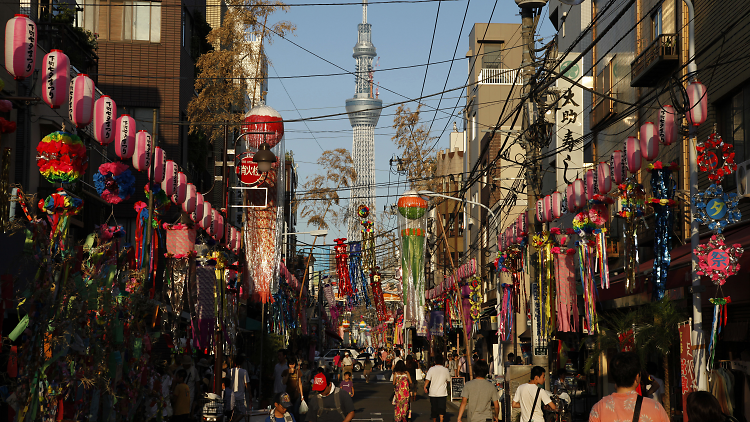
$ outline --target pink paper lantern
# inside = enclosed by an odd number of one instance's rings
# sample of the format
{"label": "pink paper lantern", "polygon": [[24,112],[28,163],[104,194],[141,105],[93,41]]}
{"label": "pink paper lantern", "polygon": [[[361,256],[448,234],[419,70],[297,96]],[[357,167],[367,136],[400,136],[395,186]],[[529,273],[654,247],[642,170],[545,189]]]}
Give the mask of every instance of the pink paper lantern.
{"label": "pink paper lantern", "polygon": [[43,57],[42,80],[44,85],[42,91],[42,100],[53,109],[59,108],[67,102],[68,89],[70,82],[70,64],[68,56],[58,49],[53,49]]}
{"label": "pink paper lantern", "polygon": [[605,195],[611,191],[612,187],[612,172],[609,163],[604,162],[600,162],[597,167],[597,179],[598,189],[600,194]]}
{"label": "pink paper lantern", "polygon": [[116,137],[116,122],[117,110],[115,102],[108,96],[103,95],[94,103],[93,126],[94,138],[102,145],[107,145],[113,142]]}
{"label": "pink paper lantern", "polygon": [[519,214],[516,220],[518,236],[527,236],[528,234],[528,216],[525,212],[521,212],[523,213]]}
{"label": "pink paper lantern", "polygon": [[7,71],[13,76],[15,80],[22,80],[31,76],[35,68],[36,53],[38,34],[36,24],[26,14],[17,14],[6,23],[5,38],[5,66]]}
{"label": "pink paper lantern", "polygon": [[94,104],[95,86],[93,80],[85,74],[80,74],[71,81],[69,95],[69,119],[79,129],[83,128],[90,124],[93,118]]}
{"label": "pink paper lantern", "polygon": [[151,134],[144,130],[140,130],[136,135],[135,146],[135,151],[132,159],[134,168],[139,171],[144,171],[148,169],[150,165],[150,151],[152,140]]}
{"label": "pink paper lantern", "polygon": [[499,243],[500,243],[501,250],[505,250],[507,247],[507,227],[500,235]]}
{"label": "pink paper lantern", "polygon": [[511,231],[510,230],[511,238],[511,243],[517,243],[518,232],[517,223],[515,220],[511,225],[510,227]]}
{"label": "pink paper lantern", "polygon": [[195,223],[198,223],[202,220],[204,211],[204,198],[201,192],[196,192],[196,202],[194,210],[190,215],[191,220]]}
{"label": "pink paper lantern", "polygon": [[116,120],[115,129],[116,138],[115,151],[118,157],[124,160],[132,157],[135,151],[135,144],[136,124],[134,119],[125,113]]}
{"label": "pink paper lantern", "polygon": [[675,142],[678,136],[677,130],[677,126],[675,122],[675,110],[673,106],[669,105],[664,105],[660,110],[659,126],[658,130],[660,141],[665,145],[670,145]]}
{"label": "pink paper lantern", "polygon": [[544,216],[545,222],[550,222],[553,220],[552,211],[552,202],[551,197],[550,195],[546,195],[543,199],[544,209]]}
{"label": "pink paper lantern", "polygon": [[657,156],[659,152],[659,142],[656,127],[652,122],[647,122],[640,127],[640,137],[639,141],[640,145],[640,150],[642,157],[648,161],[653,161]]}
{"label": "pink paper lantern", "polygon": [[566,201],[567,209],[569,213],[574,213],[577,208],[574,196],[573,185],[571,182],[566,188]]}
{"label": "pink paper lantern", "polygon": [[551,201],[552,218],[556,220],[560,218],[563,212],[562,201],[562,194],[556,191],[550,195]]}
{"label": "pink paper lantern", "polygon": [[171,197],[172,202],[177,205],[181,205],[185,201],[187,194],[187,177],[183,172],[178,172],[177,180],[177,184]]}
{"label": "pink paper lantern", "polygon": [[618,185],[622,183],[626,180],[627,176],[627,172],[626,155],[620,150],[615,150],[611,156],[611,165],[612,175],[614,182]]}
{"label": "pink paper lantern", "polygon": [[203,205],[203,214],[201,218],[198,223],[199,227],[207,231],[209,231],[211,227],[212,211],[212,207],[209,201],[205,201]]}
{"label": "pink paper lantern", "polygon": [[182,208],[184,212],[190,215],[195,211],[197,203],[197,195],[198,193],[194,184],[188,183],[186,190],[186,199],[182,204]]}
{"label": "pink paper lantern", "polygon": [[[154,153],[153,157],[154,163],[153,165],[154,169],[154,174],[153,183],[162,183],[165,177],[166,167],[166,155],[163,149],[159,147],[154,147]],[[151,178],[151,168],[148,168],[148,174],[150,180]]]}
{"label": "pink paper lantern", "polygon": [[585,188],[586,198],[589,202],[594,199],[594,195],[597,195],[599,192],[597,178],[598,174],[596,170],[590,169],[586,171],[585,178]]}
{"label": "pink paper lantern", "polygon": [[573,188],[573,201],[576,209],[584,207],[586,205],[585,188],[584,182],[580,179],[576,179],[572,184]]}
{"label": "pink paper lantern", "polygon": [[179,172],[179,167],[175,162],[171,160],[167,160],[165,164],[164,178],[161,183],[161,187],[164,191],[166,195],[171,197],[175,192],[179,180],[178,176]]}
{"label": "pink paper lantern", "polygon": [[536,203],[536,217],[537,221],[542,223],[546,222],[544,218],[545,218],[544,209],[544,201],[543,199],[539,199]]}
{"label": "pink paper lantern", "polygon": [[704,123],[707,118],[707,93],[705,85],[697,81],[693,81],[687,85],[687,91],[689,100],[690,108],[687,114],[688,123],[694,126],[698,126]]}
{"label": "pink paper lantern", "polygon": [[640,148],[640,144],[639,140],[635,137],[629,136],[626,141],[626,145],[627,163],[628,170],[631,174],[635,174],[640,170],[642,162],[642,157]]}

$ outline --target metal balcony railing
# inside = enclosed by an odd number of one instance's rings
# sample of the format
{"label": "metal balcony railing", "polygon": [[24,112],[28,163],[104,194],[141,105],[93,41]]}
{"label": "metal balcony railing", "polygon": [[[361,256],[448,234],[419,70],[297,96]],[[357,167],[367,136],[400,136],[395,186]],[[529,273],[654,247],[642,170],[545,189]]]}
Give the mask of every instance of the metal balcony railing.
{"label": "metal balcony railing", "polygon": [[[521,70],[519,69],[491,68],[482,68],[481,71],[478,83],[483,84],[489,84],[512,85],[516,80],[516,74]],[[520,78],[516,82],[521,83]]]}
{"label": "metal balcony railing", "polygon": [[660,77],[664,75],[664,71],[666,67],[671,66],[679,62],[679,47],[678,43],[679,39],[678,34],[660,34],[631,64],[631,86],[653,86]]}

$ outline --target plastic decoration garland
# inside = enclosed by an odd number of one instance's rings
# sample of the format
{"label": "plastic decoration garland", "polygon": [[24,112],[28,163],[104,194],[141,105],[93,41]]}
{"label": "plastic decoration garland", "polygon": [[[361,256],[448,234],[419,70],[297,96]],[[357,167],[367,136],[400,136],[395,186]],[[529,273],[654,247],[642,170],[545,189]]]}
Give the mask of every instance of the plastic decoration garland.
{"label": "plastic decoration garland", "polygon": [[[697,144],[696,149],[698,154],[697,161],[699,170],[708,173],[708,179],[715,183],[721,182],[725,177],[737,170],[737,165],[734,160],[735,155],[733,145],[725,142],[716,133],[712,133],[709,137],[707,141]],[[720,164],[717,152],[722,158]]]}
{"label": "plastic decoration garland", "polygon": [[340,296],[348,298],[350,306],[355,299],[355,292],[349,276],[349,271],[347,263],[348,254],[347,251],[346,238],[333,239],[337,244],[334,246],[337,269],[339,292]]}
{"label": "plastic decoration garland", "polygon": [[374,225],[372,221],[366,220],[362,222],[361,236],[362,240],[362,265],[364,270],[368,272],[374,270],[376,266],[375,247],[375,240]]}
{"label": "plastic decoration garland", "polygon": [[135,178],[127,165],[121,162],[110,162],[101,165],[93,177],[95,187],[99,196],[109,204],[118,204],[130,198],[135,193]]}
{"label": "plastic decoration garland", "polygon": [[709,277],[714,284],[721,286],[726,283],[726,278],[736,274],[740,268],[738,262],[744,251],[740,244],[734,244],[730,247],[724,243],[724,237],[721,233],[712,236],[708,243],[699,245],[694,251],[694,254],[699,257],[699,270],[697,274]]}
{"label": "plastic decoration garland", "polygon": [[708,226],[710,230],[720,234],[727,225],[736,223],[741,220],[741,213],[737,206],[740,199],[740,196],[733,192],[728,193],[724,192],[722,186],[718,184],[712,184],[703,192],[696,193],[692,201],[697,211],[695,219],[701,223]]}
{"label": "plastic decoration garland", "polygon": [[479,278],[473,276],[468,283],[471,288],[471,292],[469,297],[471,305],[471,309],[470,313],[472,320],[476,321],[479,319],[481,312],[482,299],[481,288],[481,284]]}
{"label": "plastic decoration garland", "polygon": [[370,283],[372,292],[373,300],[377,312],[378,320],[382,322],[387,319],[387,309],[384,301],[384,297],[381,282],[381,276],[379,272],[373,272],[370,276],[371,281]]}
{"label": "plastic decoration garland", "polygon": [[538,333],[540,339],[546,339],[554,330],[556,326],[556,312],[552,305],[555,301],[554,257],[552,249],[555,245],[550,232],[544,231],[535,234],[532,238],[534,246],[538,249],[538,267],[537,278],[531,290],[536,299],[534,312],[539,315],[537,327]]}
{"label": "plastic decoration garland", "polygon": [[349,266],[349,274],[351,282],[357,292],[356,299],[356,303],[370,308],[370,301],[367,290],[367,282],[361,264],[361,244],[358,242],[354,242],[350,245]]}
{"label": "plastic decoration garland", "polygon": [[654,196],[651,201],[655,217],[654,226],[654,258],[652,282],[653,286],[653,293],[655,300],[661,300],[665,294],[667,274],[671,261],[670,251],[671,247],[671,238],[674,216],[672,208],[675,202],[673,199],[675,194],[676,184],[672,177],[672,168],[658,168],[654,167],[651,172],[651,189]]}
{"label": "plastic decoration garland", "polygon": [[636,218],[644,216],[645,207],[645,192],[642,185],[630,178],[619,186],[621,211],[617,214],[625,219],[624,226],[624,249],[625,271],[625,282],[626,292],[631,293],[635,290],[637,268],[639,264],[638,239],[637,232],[637,223]]}
{"label": "plastic decoration garland", "polygon": [[503,293],[502,298],[502,303],[499,317],[498,318],[498,335],[501,341],[506,341],[512,338],[512,333],[515,315],[514,298],[514,286],[511,284],[502,284],[501,288]]}
{"label": "plastic decoration garland", "polygon": [[74,183],[83,175],[88,167],[88,159],[85,146],[80,138],[73,134],[61,131],[56,131],[44,137],[37,146],[37,154],[36,159],[39,170],[43,177],[50,183]]}
{"label": "plastic decoration garland", "polygon": [[727,296],[722,298],[712,298],[708,300],[714,305],[714,310],[712,323],[711,334],[709,341],[709,347],[707,361],[707,370],[710,371],[712,370],[715,357],[715,351],[719,336],[723,327],[727,324],[727,304],[731,302],[731,297]]}

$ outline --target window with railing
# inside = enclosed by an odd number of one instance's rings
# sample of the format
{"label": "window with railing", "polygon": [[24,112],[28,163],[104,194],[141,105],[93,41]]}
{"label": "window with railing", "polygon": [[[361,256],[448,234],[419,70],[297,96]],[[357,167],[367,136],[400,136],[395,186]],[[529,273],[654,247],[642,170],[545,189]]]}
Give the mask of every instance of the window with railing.
{"label": "window with railing", "polygon": [[502,64],[502,55],[504,43],[500,42],[483,42],[481,51],[482,57],[482,69],[500,69],[504,67]]}
{"label": "window with railing", "polygon": [[520,83],[520,78],[515,77],[519,71],[519,69],[495,68],[481,68],[479,83],[486,84],[504,84],[511,85],[515,82]]}

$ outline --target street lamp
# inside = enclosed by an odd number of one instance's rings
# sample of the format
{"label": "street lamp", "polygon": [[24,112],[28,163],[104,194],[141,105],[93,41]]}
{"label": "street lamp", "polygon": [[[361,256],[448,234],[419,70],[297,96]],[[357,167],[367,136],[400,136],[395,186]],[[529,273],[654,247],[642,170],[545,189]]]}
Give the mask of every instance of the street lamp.
{"label": "street lamp", "polygon": [[[259,147],[257,152],[254,155],[252,159],[253,162],[258,163],[258,171],[262,173],[268,172],[271,168],[272,164],[276,161],[276,156],[271,152],[268,144],[264,141]],[[263,132],[264,140],[267,132]],[[248,133],[244,133],[244,135]]]}

